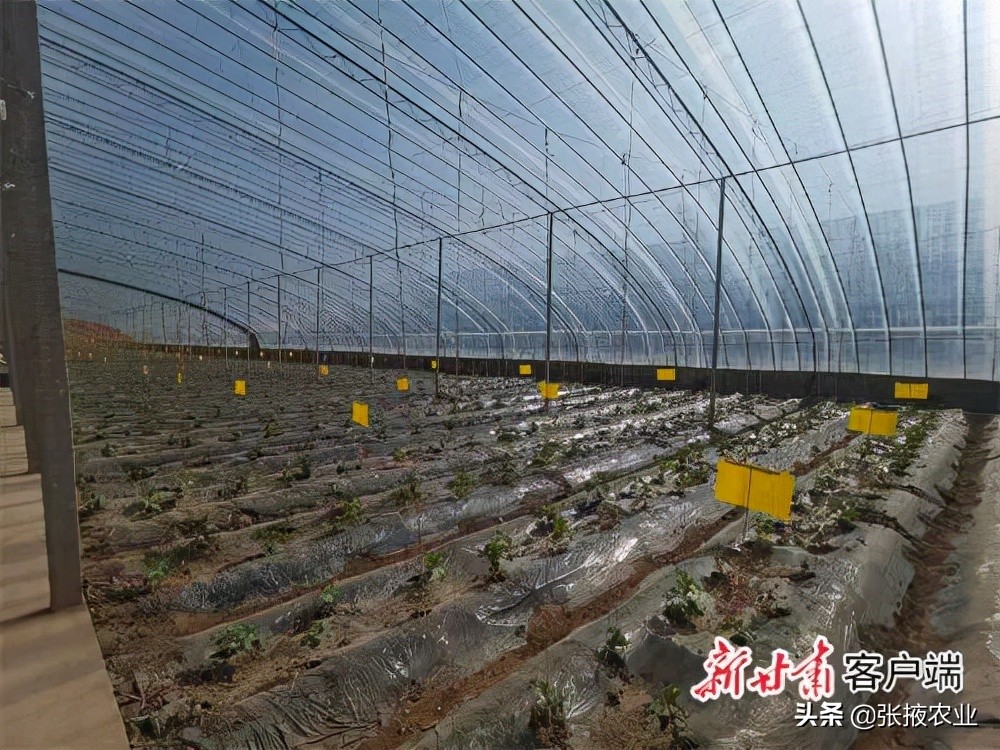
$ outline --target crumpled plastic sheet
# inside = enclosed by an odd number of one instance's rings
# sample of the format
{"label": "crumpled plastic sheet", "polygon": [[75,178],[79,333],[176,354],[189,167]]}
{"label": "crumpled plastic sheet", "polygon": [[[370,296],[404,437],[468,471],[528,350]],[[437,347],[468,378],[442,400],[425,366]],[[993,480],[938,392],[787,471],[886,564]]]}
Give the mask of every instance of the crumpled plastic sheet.
{"label": "crumpled plastic sheet", "polygon": [[326,660],[319,666],[301,674],[293,682],[249,698],[238,706],[239,719],[213,733],[209,727],[200,744],[209,750],[227,750],[238,747],[248,750],[281,750],[326,736],[339,735],[345,746],[373,733],[383,717],[392,713],[396,704],[411,685],[425,681],[437,671],[458,664],[463,672],[479,669],[498,653],[520,644],[510,629],[487,625],[463,608],[452,607]]}
{"label": "crumpled plastic sheet", "polygon": [[[782,584],[792,615],[767,622],[758,631],[753,645],[756,664],[766,663],[773,648],[785,648],[795,655],[808,652],[817,633],[826,635],[835,646],[835,665],[839,654],[859,647],[859,628],[875,625],[890,626],[915,571],[906,556],[907,542],[892,529],[862,524],[842,541],[842,551],[820,556],[795,548],[775,548],[772,565],[796,570],[805,560],[817,576],[805,585]],[[587,680],[594,670],[593,649],[597,647],[608,623],[630,634],[632,644],[626,659],[631,671],[656,684],[674,683],[688,689],[703,673],[704,652],[711,644],[711,633],[677,637],[663,622],[661,612],[667,578],[657,588],[643,588],[632,599],[572,638],[588,642],[590,658],[569,674],[575,680]],[[794,727],[796,693],[793,686],[783,696],[764,699],[748,695],[738,702],[726,698],[701,706],[694,703],[689,726],[713,747],[743,750],[748,747],[787,750],[810,747],[834,750],[849,746],[857,733],[849,727],[837,728]],[[474,701],[453,711],[432,738],[429,733],[408,746],[425,748],[526,747],[527,709],[507,712],[508,699],[538,665],[528,664]],[[958,454],[955,444],[962,441],[953,414],[916,464],[921,467],[908,479],[916,486],[926,485],[942,466],[951,466]],[[559,666],[566,680],[566,662],[560,655],[567,645],[564,641],[540,656]],[[839,685],[833,700],[844,703],[845,714],[862,700]],[[701,574],[714,565],[712,558],[697,558],[681,564]],[[577,721],[586,722],[588,709],[576,713]]]}
{"label": "crumpled plastic sheet", "polygon": [[174,606],[186,611],[216,611],[233,608],[253,598],[274,596],[290,589],[294,586],[311,584],[328,579],[342,572],[347,558],[363,554],[384,555],[417,542],[417,533],[409,528],[396,513],[378,518],[315,543],[304,549],[288,555],[277,555],[265,559],[249,561],[223,571],[208,581],[198,581],[184,588],[175,599]]}

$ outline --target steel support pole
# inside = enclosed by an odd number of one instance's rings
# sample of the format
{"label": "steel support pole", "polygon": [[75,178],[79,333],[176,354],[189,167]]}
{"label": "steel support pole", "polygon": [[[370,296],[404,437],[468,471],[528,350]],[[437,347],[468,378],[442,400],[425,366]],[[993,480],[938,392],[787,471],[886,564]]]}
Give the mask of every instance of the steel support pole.
{"label": "steel support pole", "polygon": [[82,603],[79,531],[69,390],[59,292],[49,182],[36,4],[32,2],[0,2],[0,98],[5,102],[6,118],[0,122],[0,172],[3,176],[0,245],[5,311],[10,336],[5,341],[16,360],[17,384],[22,400],[29,473],[40,474],[51,610],[58,610]]}
{"label": "steel support pole", "polygon": [[283,364],[283,359],[281,331],[281,325],[282,321],[281,314],[281,276],[280,273],[277,277],[277,348],[279,365]]}
{"label": "steel support pole", "polygon": [[249,379],[251,367],[251,345],[252,341],[251,326],[252,305],[251,290],[251,283],[249,280],[247,283],[247,374],[247,379]]}
{"label": "steel support pole", "polygon": [[[546,276],[546,326],[545,349],[545,380],[546,386],[550,381],[551,336],[552,326],[552,288],[553,266],[553,247],[554,213],[548,213],[547,247]],[[545,407],[548,408],[549,400],[546,396],[544,399]]]}
{"label": "steel support pole", "polygon": [[443,238],[439,238],[437,289],[436,335],[435,338],[435,395],[439,396],[440,352],[441,321],[442,317],[442,286],[443,264]]}
{"label": "steel support pole", "polygon": [[225,363],[225,368],[227,372],[229,371],[228,362],[229,362],[228,349],[228,331],[227,327],[228,315],[227,292],[227,288],[223,286],[223,319],[222,323],[223,335],[223,343]]}
{"label": "steel support pole", "polygon": [[369,346],[369,353],[370,375],[371,382],[374,383],[374,359],[373,336],[373,302],[374,298],[373,275],[373,256],[369,256],[369,328],[368,332]]}
{"label": "steel support pole", "polygon": [[320,338],[321,301],[322,279],[322,267],[317,267],[316,313],[315,320],[315,350],[314,363],[316,371],[316,377],[319,378],[319,360]]}
{"label": "steel support pole", "polygon": [[713,336],[710,387],[710,400],[708,414],[708,426],[710,430],[714,425],[717,379],[717,370],[720,328],[720,309],[723,242],[723,230],[725,195],[725,176],[720,181],[717,251],[714,301]]}

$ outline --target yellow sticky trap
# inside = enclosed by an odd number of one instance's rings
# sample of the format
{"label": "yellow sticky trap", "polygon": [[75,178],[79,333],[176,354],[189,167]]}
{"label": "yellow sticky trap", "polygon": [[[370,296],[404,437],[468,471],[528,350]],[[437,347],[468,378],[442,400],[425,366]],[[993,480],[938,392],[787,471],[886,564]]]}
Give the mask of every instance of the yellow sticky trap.
{"label": "yellow sticky trap", "polygon": [[890,436],[896,434],[897,429],[898,413],[893,410],[881,410],[868,407],[853,407],[850,413],[847,427],[848,431],[881,436]]}
{"label": "yellow sticky trap", "polygon": [[365,403],[357,402],[353,402],[352,409],[352,421],[363,426],[368,427],[369,425],[369,406]]}
{"label": "yellow sticky trap", "polygon": [[239,379],[234,381],[234,394],[242,397],[246,395],[246,380]]}
{"label": "yellow sticky trap", "polygon": [[396,379],[396,387],[398,391],[403,392],[407,392],[410,386],[408,377],[401,377]]}
{"label": "yellow sticky trap", "polygon": [[438,363],[436,359],[432,359],[430,362],[430,369],[433,370],[437,370],[438,368]]}
{"label": "yellow sticky trap", "polygon": [[543,399],[548,400],[557,399],[559,396],[559,383],[549,383],[542,381],[538,384],[539,391]]}
{"label": "yellow sticky trap", "polygon": [[183,372],[179,371],[178,371],[176,375],[176,380],[177,384],[182,384],[183,382]]}
{"label": "yellow sticky trap", "polygon": [[323,377],[329,376],[329,365],[322,364],[318,366],[318,374]]}
{"label": "yellow sticky trap", "polygon": [[896,382],[894,389],[894,397],[898,399],[914,399],[927,400],[929,393],[929,383],[912,383]]}
{"label": "yellow sticky trap", "polygon": [[717,473],[715,485],[715,497],[723,502],[761,512],[786,521],[790,518],[792,496],[794,491],[795,479],[793,475],[787,472],[778,472],[754,466],[739,464],[721,459],[717,464]]}
{"label": "yellow sticky trap", "polygon": [[676,381],[676,368],[656,368],[656,381]]}
{"label": "yellow sticky trap", "polygon": [[532,373],[532,368],[531,364],[519,364],[519,375],[524,376],[530,376]]}

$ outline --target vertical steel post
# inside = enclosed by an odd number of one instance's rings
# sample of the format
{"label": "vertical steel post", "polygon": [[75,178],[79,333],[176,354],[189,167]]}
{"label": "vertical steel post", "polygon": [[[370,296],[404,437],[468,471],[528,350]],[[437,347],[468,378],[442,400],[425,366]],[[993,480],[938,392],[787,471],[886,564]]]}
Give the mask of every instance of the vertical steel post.
{"label": "vertical steel post", "polygon": [[397,271],[399,282],[398,288],[399,290],[400,312],[400,329],[402,356],[402,367],[404,374],[407,369],[407,348],[406,337],[405,314],[405,308],[403,300],[403,282],[402,271],[397,252]]}
{"label": "vertical steel post", "polygon": [[207,297],[204,288],[201,293],[202,315],[202,338],[200,344],[206,354],[211,352],[206,351],[209,344],[209,339],[207,325]]}
{"label": "vertical steel post", "polygon": [[316,299],[315,352],[314,361],[316,372],[316,377],[319,378],[319,360],[320,338],[321,301],[322,279],[322,267],[317,267],[317,284]]}
{"label": "vertical steel post", "polygon": [[228,352],[228,315],[227,292],[227,288],[223,286],[223,318],[222,322],[223,334],[223,343],[225,362],[225,367],[227,372],[229,371],[228,364],[229,359]]}
{"label": "vertical steel post", "polygon": [[725,199],[725,176],[720,179],[720,195],[719,199],[717,253],[714,303],[713,336],[710,388],[710,399],[708,415],[708,425],[710,429],[714,426],[717,377],[717,369],[720,328],[721,273],[722,267],[724,207]]}
{"label": "vertical steel post", "polygon": [[628,235],[626,232],[626,241],[624,247],[623,288],[621,325],[622,347],[620,355],[620,385],[625,386],[625,363],[627,344],[627,308],[628,300],[627,296],[629,288],[628,263],[627,243]]}
{"label": "vertical steel post", "polygon": [[[545,380],[546,386],[550,381],[551,334],[552,328],[552,287],[553,265],[553,247],[554,213],[548,213],[547,247],[546,276],[546,326],[545,349]],[[545,407],[548,408],[549,400],[546,395],[544,399]]]}
{"label": "vertical steel post", "polygon": [[282,341],[281,334],[281,325],[282,321],[281,316],[281,286],[280,282],[282,276],[278,273],[277,280],[277,349],[279,366],[283,363]]}
{"label": "vertical steel post", "polygon": [[6,356],[14,365],[28,455],[28,472],[40,474],[49,588],[50,608],[56,611],[82,602],[80,547],[72,425],[63,327],[61,314],[50,193],[36,3],[32,2],[0,2],[0,95],[7,115],[0,122],[0,172],[3,176],[0,201],[0,267],[2,271]]}
{"label": "vertical steel post", "polygon": [[249,379],[251,366],[251,332],[252,328],[251,323],[252,308],[251,293],[251,283],[249,280],[247,283],[247,374],[247,379]]}
{"label": "vertical steel post", "polygon": [[373,256],[369,256],[369,328],[368,332],[369,346],[369,353],[370,375],[371,382],[374,383],[374,359],[373,336],[373,303],[374,297],[373,274]]}
{"label": "vertical steel post", "polygon": [[459,299],[460,271],[456,265],[456,286],[454,296],[453,304],[455,315],[455,326],[454,330],[455,340],[455,375],[457,380],[460,375],[460,320]]}
{"label": "vertical steel post", "polygon": [[435,395],[439,396],[440,351],[441,322],[442,314],[442,285],[443,263],[443,238],[439,237],[438,260],[437,293],[436,332],[435,343]]}

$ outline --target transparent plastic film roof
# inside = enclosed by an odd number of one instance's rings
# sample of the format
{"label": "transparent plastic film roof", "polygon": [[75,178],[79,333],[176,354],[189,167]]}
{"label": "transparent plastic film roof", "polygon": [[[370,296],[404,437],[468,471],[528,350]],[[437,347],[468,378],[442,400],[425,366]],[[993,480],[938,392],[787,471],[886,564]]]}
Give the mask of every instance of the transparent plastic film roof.
{"label": "transparent plastic film roof", "polygon": [[730,0],[391,1],[85,2],[42,0],[39,12],[51,187],[65,316],[107,323],[146,341],[243,342],[252,330],[263,345],[434,355],[440,282],[442,351],[463,356],[538,357],[544,353],[549,274],[553,358],[703,367],[711,362],[717,251],[721,245],[719,366],[732,368],[875,373],[996,380],[1000,248],[1000,3],[990,0]]}

